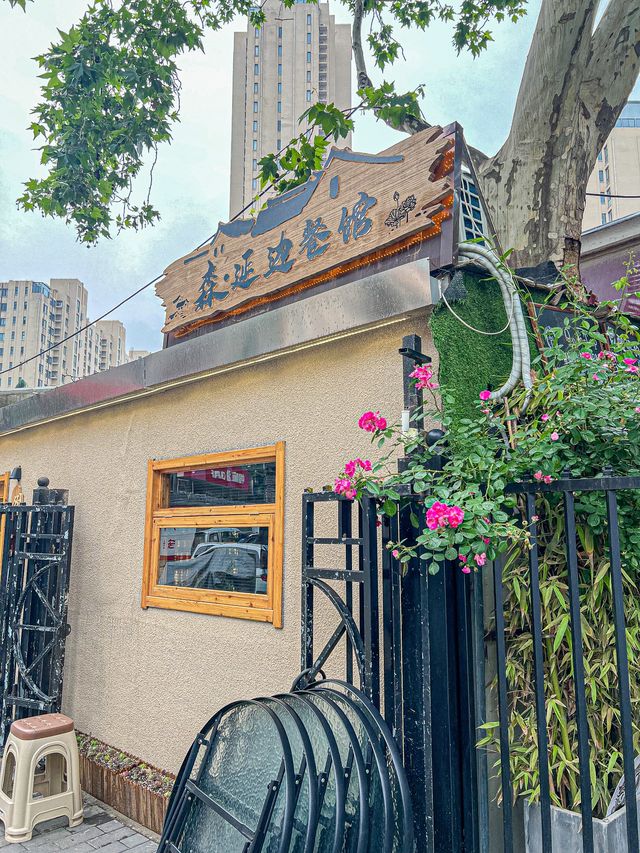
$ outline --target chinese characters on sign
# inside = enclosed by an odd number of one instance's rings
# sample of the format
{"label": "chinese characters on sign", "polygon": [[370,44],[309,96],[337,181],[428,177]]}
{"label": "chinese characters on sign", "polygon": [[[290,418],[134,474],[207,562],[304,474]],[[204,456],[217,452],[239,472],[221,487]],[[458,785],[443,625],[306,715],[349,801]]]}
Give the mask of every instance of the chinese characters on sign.
{"label": "chinese characters on sign", "polygon": [[446,219],[453,220],[455,131],[431,128],[397,144],[383,154],[364,154],[333,148],[322,170],[312,175],[306,183],[271,199],[251,217],[220,224],[213,238],[171,264],[156,289],[166,309],[165,332],[180,336],[205,323],[263,306],[348,272],[405,250],[408,246],[432,240],[428,257],[447,265],[453,257],[453,227],[447,227],[447,241],[437,240]]}
{"label": "chinese characters on sign", "polygon": [[372,225],[372,221],[367,215],[368,210],[377,203],[377,199],[368,195],[364,192],[360,192],[360,197],[350,213],[345,206],[342,209],[342,215],[338,231],[342,236],[343,241],[346,245],[351,238],[357,240],[368,233],[371,229]]}
{"label": "chinese characters on sign", "polygon": [[[342,236],[343,243],[348,243],[352,238],[355,242],[371,230],[372,222],[367,213],[377,202],[376,198],[360,191],[359,198],[350,211],[346,207],[342,207],[342,216],[338,231]],[[332,233],[324,223],[321,216],[314,220],[306,219],[299,245],[299,255],[306,255],[306,260],[312,260],[322,255],[329,247]],[[277,246],[268,247],[266,261],[267,267],[263,274],[266,279],[277,273],[288,273],[299,259],[290,257],[293,247],[293,243],[282,230]],[[217,290],[217,279],[216,266],[212,261],[208,261],[208,267],[202,279],[198,296],[195,301],[195,310],[200,311],[213,306],[213,300],[225,300],[231,291],[221,288]],[[252,260],[253,250],[248,248],[242,256],[243,262],[234,264],[235,278],[230,285],[231,290],[238,288],[247,289],[262,276],[255,273]],[[230,276],[226,273],[223,280],[228,283]]]}
{"label": "chinese characters on sign", "polygon": [[215,264],[209,260],[207,270],[203,277],[198,296],[195,301],[196,310],[201,310],[206,307],[211,307],[214,300],[222,300],[228,296],[229,291],[217,291],[218,277]]}

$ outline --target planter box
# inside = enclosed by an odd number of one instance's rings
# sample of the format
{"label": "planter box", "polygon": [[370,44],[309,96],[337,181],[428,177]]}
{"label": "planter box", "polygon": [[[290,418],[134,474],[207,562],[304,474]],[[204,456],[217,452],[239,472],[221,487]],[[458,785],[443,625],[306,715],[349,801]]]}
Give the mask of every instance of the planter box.
{"label": "planter box", "polygon": [[80,768],[81,786],[83,790],[140,824],[159,834],[161,833],[169,799],[129,780],[119,772],[107,768],[80,754]]}
{"label": "planter box", "polygon": [[[582,853],[582,819],[580,814],[555,807],[551,807],[552,841],[553,849],[567,853]],[[624,807],[605,820],[593,819],[594,841],[594,853],[628,853],[626,818],[626,810]],[[542,846],[540,806],[536,804],[524,803],[524,820],[525,844],[527,853],[540,853]]]}

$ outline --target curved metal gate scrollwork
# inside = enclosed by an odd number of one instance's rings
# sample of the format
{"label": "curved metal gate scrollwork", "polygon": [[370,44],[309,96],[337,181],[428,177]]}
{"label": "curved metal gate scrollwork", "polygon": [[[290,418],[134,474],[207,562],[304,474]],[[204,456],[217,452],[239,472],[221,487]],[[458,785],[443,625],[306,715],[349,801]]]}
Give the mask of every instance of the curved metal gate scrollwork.
{"label": "curved metal gate scrollwork", "polygon": [[0,660],[1,692],[0,720],[2,740],[6,739],[11,724],[15,719],[61,710],[65,639],[69,632],[67,621],[67,606],[74,507],[47,504],[35,506],[0,506],[0,518],[4,518],[4,533],[0,587],[2,645]]}

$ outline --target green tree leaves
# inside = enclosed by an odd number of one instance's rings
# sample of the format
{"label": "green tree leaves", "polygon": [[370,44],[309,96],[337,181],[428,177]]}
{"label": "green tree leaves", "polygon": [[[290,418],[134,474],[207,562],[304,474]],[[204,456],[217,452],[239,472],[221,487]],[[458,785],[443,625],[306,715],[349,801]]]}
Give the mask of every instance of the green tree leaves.
{"label": "green tree leaves", "polygon": [[[246,16],[253,26],[260,27],[265,19],[263,8],[252,0],[129,0],[115,4],[108,0],[94,0],[78,23],[67,32],[59,31],[59,40],[37,59],[43,82],[40,103],[35,107],[30,128],[40,147],[41,163],[47,167],[46,177],[28,180],[18,203],[22,208],[61,218],[75,227],[81,241],[91,244],[121,228],[142,228],[160,217],[150,200],[151,178],[145,191],[136,186],[145,166],[153,170],[160,143],[170,141],[172,126],[179,114],[180,79],[176,60],[182,53],[202,48],[204,31],[219,29],[237,17]],[[383,71],[403,56],[396,30],[414,27],[423,30],[436,18],[452,23],[454,45],[479,53],[491,40],[487,26],[491,17],[517,19],[524,14],[527,0],[466,0],[459,7],[437,0],[340,0],[354,17],[369,24],[368,42],[376,67]],[[332,104],[315,104],[303,115],[311,129],[290,142],[283,154],[271,154],[260,161],[261,187],[273,183],[280,192],[302,183],[321,165],[330,139],[340,141],[353,129],[353,120]],[[397,93],[391,81],[374,86],[357,58],[365,56],[357,44],[361,27],[354,26],[354,51],[361,87],[361,106],[395,129],[412,131],[426,125],[418,103],[425,93],[422,84],[407,93]],[[25,10],[28,0],[4,0]],[[285,8],[293,7],[295,0],[282,0]]]}
{"label": "green tree leaves", "polygon": [[41,162],[49,167],[47,177],[29,180],[18,202],[25,210],[40,210],[42,214],[60,217],[75,225],[80,240],[89,243],[111,235],[113,228],[140,228],[152,222],[160,216],[147,198],[133,200],[134,182],[142,168],[146,154],[154,161],[159,143],[171,139],[171,126],[178,116],[179,82],[175,58],[182,52],[201,47],[202,30],[177,0],[139,0],[114,8],[108,3],[97,0],[69,32],[59,31],[59,41],[37,59],[43,82],[41,103],[35,108],[31,129],[40,146]]}

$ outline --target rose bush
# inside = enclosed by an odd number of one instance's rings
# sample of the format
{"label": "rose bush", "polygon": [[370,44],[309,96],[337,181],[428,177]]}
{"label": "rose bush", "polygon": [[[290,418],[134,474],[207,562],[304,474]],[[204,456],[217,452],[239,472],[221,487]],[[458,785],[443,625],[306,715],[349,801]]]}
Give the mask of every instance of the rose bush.
{"label": "rose bush", "polygon": [[[364,412],[358,424],[384,454],[374,463],[358,459],[348,462],[335,484],[335,490],[354,498],[366,493],[380,499],[381,510],[393,515],[407,484],[413,493],[425,499],[425,515],[412,521],[421,529],[414,547],[402,542],[393,544],[404,564],[417,554],[434,573],[447,559],[480,566],[515,544],[526,542],[528,534],[517,514],[516,498],[505,494],[505,484],[529,476],[548,485],[566,469],[574,476],[597,476],[606,465],[621,474],[640,467],[640,388],[638,384],[637,332],[624,315],[616,318],[614,340],[604,336],[599,324],[586,310],[573,306],[580,317],[571,328],[555,330],[556,339],[564,336],[567,346],[550,345],[539,362],[539,374],[524,408],[524,391],[514,395],[507,405],[490,401],[490,389],[481,389],[476,409],[466,418],[455,418],[447,414],[451,392],[440,388],[429,365],[418,366],[411,374],[418,389],[428,391],[427,401],[417,416],[441,423],[445,438],[428,447],[424,434],[414,428],[404,432],[399,424],[390,425],[379,411]],[[394,464],[400,451],[408,457],[407,469],[399,473]],[[436,454],[444,464],[434,472],[433,460]],[[452,524],[449,508],[454,509]],[[511,414],[521,408],[522,415]]]}
{"label": "rose bush", "polygon": [[[405,499],[424,508],[411,514],[416,531],[415,541],[391,543],[393,554],[404,565],[418,557],[431,573],[456,566],[466,574],[479,570],[500,553],[507,552],[504,578],[509,692],[514,794],[535,797],[539,791],[530,598],[527,553],[529,535],[519,499],[505,492],[506,484],[528,478],[548,484],[570,472],[573,477],[598,477],[605,469],[619,475],[640,474],[640,343],[636,329],[625,316],[615,315],[607,323],[607,335],[588,309],[578,304],[565,328],[558,328],[535,366],[535,382],[530,395],[521,390],[505,402],[492,402],[490,389],[478,389],[478,405],[463,418],[452,416],[453,389],[440,388],[430,365],[416,367],[412,379],[426,395],[425,407],[417,414],[414,427],[426,418],[441,425],[445,436],[430,447],[421,429],[390,425],[380,412],[366,412],[360,423],[381,456],[366,467],[348,464],[338,481],[340,491],[355,497],[366,494],[379,498],[380,512],[393,515]],[[585,665],[591,737],[591,769],[594,815],[603,816],[615,786],[622,774],[612,598],[609,567],[606,506],[601,492],[577,492],[575,500]],[[555,805],[577,810],[580,800],[576,729],[562,496],[548,491],[537,498],[538,537],[545,662],[545,692],[550,758],[551,795]],[[640,708],[640,490],[619,492],[618,503],[633,707]],[[484,744],[493,744],[497,723],[487,723]],[[634,743],[640,753],[640,720],[635,713]],[[406,455],[407,465],[399,472],[396,463],[399,454]],[[404,497],[409,486],[413,498]]]}

